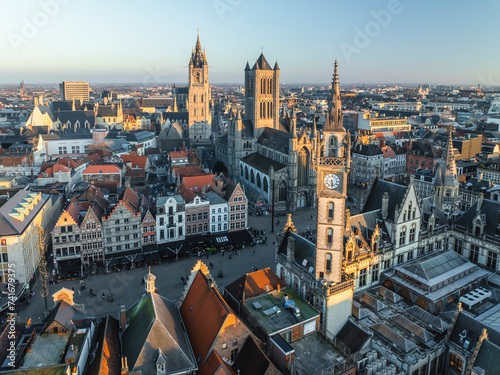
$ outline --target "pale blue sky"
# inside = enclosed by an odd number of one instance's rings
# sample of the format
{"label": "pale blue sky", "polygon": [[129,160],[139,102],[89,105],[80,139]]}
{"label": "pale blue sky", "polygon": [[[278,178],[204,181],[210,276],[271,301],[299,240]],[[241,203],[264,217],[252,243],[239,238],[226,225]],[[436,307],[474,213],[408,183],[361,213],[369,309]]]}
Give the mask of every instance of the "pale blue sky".
{"label": "pale blue sky", "polygon": [[[355,0],[301,1],[267,0],[197,0],[187,1],[153,0],[134,1],[60,0],[1,0],[0,5],[0,83],[16,83],[23,79],[28,83],[55,83],[64,80],[83,80],[93,83],[109,82],[186,83],[189,57],[196,40],[196,31],[199,27],[201,43],[206,49],[212,83],[243,83],[243,71],[247,60],[253,65],[262,48],[271,65],[277,60],[281,69],[281,83],[307,83],[330,82],[334,58],[338,59],[342,83],[477,83],[500,82],[500,30],[499,26],[500,2],[496,0],[471,1],[451,0]],[[369,36],[359,36],[360,31]]]}

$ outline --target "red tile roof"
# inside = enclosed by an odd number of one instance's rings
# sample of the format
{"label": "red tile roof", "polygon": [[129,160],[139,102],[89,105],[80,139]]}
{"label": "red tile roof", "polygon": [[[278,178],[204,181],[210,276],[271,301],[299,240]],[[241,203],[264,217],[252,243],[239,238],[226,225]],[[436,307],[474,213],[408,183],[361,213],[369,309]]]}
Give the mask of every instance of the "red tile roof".
{"label": "red tile roof", "polygon": [[181,179],[185,177],[191,176],[208,175],[208,174],[204,169],[199,166],[187,166],[185,167],[175,167],[173,168],[173,172],[175,177],[180,177]]}
{"label": "red tile roof", "polygon": [[235,298],[240,301],[265,293],[269,292],[278,288],[278,284],[281,287],[285,287],[286,283],[282,280],[269,268],[265,268],[251,273],[248,273],[227,286],[226,287],[226,291],[230,293]]}
{"label": "red tile roof", "polygon": [[211,353],[205,364],[201,367],[200,372],[201,375],[213,375],[215,374],[220,375],[224,374],[231,375],[236,375],[235,371],[225,363],[215,350],[211,352]]}
{"label": "red tile roof", "polygon": [[127,163],[131,163],[131,168],[142,168],[142,169],[146,168],[147,160],[148,162],[148,158],[147,156],[127,155],[121,155],[120,157],[127,166]]}
{"label": "red tile roof", "polygon": [[169,153],[170,158],[173,159],[188,157],[192,151],[190,150],[183,150],[179,151],[173,151]]}
{"label": "red tile roof", "polygon": [[201,363],[203,363],[207,357],[218,334],[226,319],[232,312],[215,288],[209,288],[207,280],[201,271],[197,271],[189,290],[180,308],[181,315],[196,358],[201,357]]}
{"label": "red tile roof", "polygon": [[179,194],[180,194],[185,202],[185,203],[189,203],[193,201],[196,197],[196,194],[185,186],[184,184],[180,184],[177,189],[178,193]]}
{"label": "red tile roof", "polygon": [[113,164],[102,164],[100,165],[92,165],[87,167],[83,173],[84,174],[101,174],[99,173],[108,174],[117,174],[121,173],[121,169],[117,166]]}
{"label": "red tile roof", "polygon": [[207,175],[193,176],[188,176],[183,178],[183,183],[186,187],[194,192],[202,192],[202,187],[205,186],[205,192],[209,192],[209,187],[214,185],[214,180],[215,174],[208,174]]}
{"label": "red tile roof", "polygon": [[57,160],[57,164],[64,165],[70,168],[72,168],[74,169],[84,164],[84,161],[80,159],[62,158],[61,158]]}
{"label": "red tile roof", "polygon": [[134,211],[134,214],[138,212],[140,208],[140,200],[138,196],[130,187],[126,187],[124,191],[120,194],[119,199],[121,201]]}

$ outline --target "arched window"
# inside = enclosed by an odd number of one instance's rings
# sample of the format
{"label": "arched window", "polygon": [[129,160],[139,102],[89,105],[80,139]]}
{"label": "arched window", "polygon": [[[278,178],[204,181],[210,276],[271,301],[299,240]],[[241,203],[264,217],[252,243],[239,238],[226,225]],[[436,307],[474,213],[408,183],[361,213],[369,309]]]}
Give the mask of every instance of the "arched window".
{"label": "arched window", "polygon": [[204,100],[204,96],[202,93],[201,97],[201,101],[203,104]]}
{"label": "arched window", "polygon": [[245,166],[245,179],[248,180],[249,178],[248,168],[249,167]]}
{"label": "arched window", "polygon": [[260,174],[257,174],[257,187],[260,188],[261,186],[261,179]]}
{"label": "arched window", "polygon": [[283,202],[287,200],[287,183],[283,180],[281,180],[279,184],[278,191],[278,200]]}
{"label": "arched window", "polygon": [[264,192],[266,192],[267,194],[268,190],[268,181],[266,177],[264,177],[263,180],[263,188]]}
{"label": "arched window", "polygon": [[244,176],[243,167],[244,166],[240,165],[240,176],[243,177]]}
{"label": "arched window", "polygon": [[326,272],[331,272],[332,270],[332,255],[329,253],[327,253],[326,258]]}
{"label": "arched window", "polygon": [[328,205],[328,219],[332,220],[334,217],[334,203],[332,202],[331,201]]}
{"label": "arched window", "polygon": [[201,116],[204,116],[204,109],[202,106],[201,111]]}
{"label": "arched window", "polygon": [[193,103],[196,103],[196,95],[193,95]]}
{"label": "arched window", "polygon": [[403,227],[400,232],[399,245],[404,245],[406,242],[406,227]]}
{"label": "arched window", "polygon": [[327,244],[330,245],[333,243],[333,230],[332,228],[328,228],[327,231]]}
{"label": "arched window", "polygon": [[198,109],[194,108],[194,116],[197,116],[197,110]]}
{"label": "arched window", "polygon": [[254,172],[255,171],[251,170],[250,175],[250,180],[253,185],[255,182],[255,177]]}

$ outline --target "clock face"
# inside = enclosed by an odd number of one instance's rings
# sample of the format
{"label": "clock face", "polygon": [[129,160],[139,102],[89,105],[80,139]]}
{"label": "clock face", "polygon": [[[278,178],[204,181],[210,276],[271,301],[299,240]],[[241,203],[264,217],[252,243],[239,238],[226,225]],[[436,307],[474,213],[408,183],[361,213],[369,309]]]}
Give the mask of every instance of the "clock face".
{"label": "clock face", "polygon": [[337,189],[340,185],[340,177],[336,174],[332,173],[324,176],[324,186],[329,189],[332,190]]}

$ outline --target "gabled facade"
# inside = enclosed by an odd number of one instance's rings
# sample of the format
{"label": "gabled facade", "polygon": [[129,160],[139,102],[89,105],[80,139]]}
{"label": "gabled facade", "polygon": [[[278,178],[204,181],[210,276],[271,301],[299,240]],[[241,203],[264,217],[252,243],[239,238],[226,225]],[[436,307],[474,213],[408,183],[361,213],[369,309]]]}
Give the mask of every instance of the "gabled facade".
{"label": "gabled facade", "polygon": [[80,227],[80,235],[82,258],[83,263],[103,262],[104,258],[104,243],[103,229],[100,218],[100,214],[102,210],[96,202],[90,206],[85,215]]}
{"label": "gabled facade", "polygon": [[81,221],[80,212],[80,208],[76,203],[72,202],[65,209],[61,214],[52,231],[52,243],[54,260],[58,262],[66,260],[82,258],[81,257],[80,226]]}
{"label": "gabled facade", "polygon": [[142,246],[154,245],[157,243],[156,232],[156,222],[154,216],[149,209],[143,216],[141,226],[141,230]]}
{"label": "gabled facade", "polygon": [[185,239],[186,211],[186,206],[183,199],[180,195],[172,195],[174,196],[159,197],[156,206],[156,240],[158,244],[160,244],[168,242],[181,241]]}
{"label": "gabled facade", "polygon": [[139,209],[139,199],[136,193],[131,189],[127,187],[120,196],[120,200],[110,213],[110,214],[102,219],[102,224],[104,232],[105,244],[105,255],[118,253],[123,251],[140,250],[142,241],[141,224],[141,215]]}

